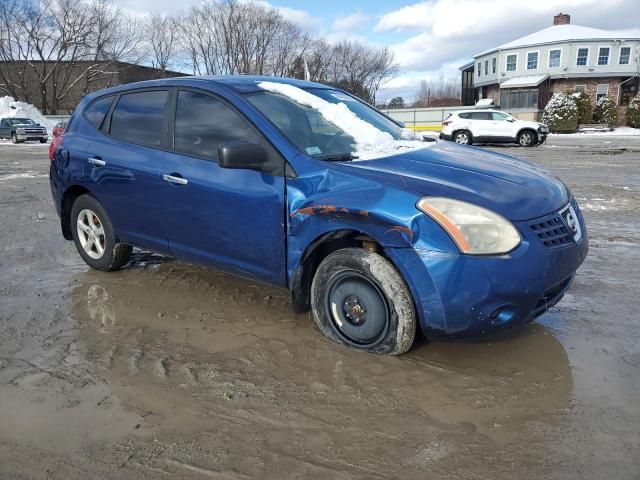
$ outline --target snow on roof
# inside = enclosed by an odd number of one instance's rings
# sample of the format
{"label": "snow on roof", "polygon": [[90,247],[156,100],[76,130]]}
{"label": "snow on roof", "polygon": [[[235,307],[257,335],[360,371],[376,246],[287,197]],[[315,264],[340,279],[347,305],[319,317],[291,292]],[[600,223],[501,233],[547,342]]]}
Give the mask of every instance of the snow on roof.
{"label": "snow on roof", "polygon": [[640,39],[640,29],[626,30],[606,30],[569,24],[562,24],[548,27],[539,31],[474,55],[475,58],[495,51],[557,42],[588,40],[617,39]]}
{"label": "snow on roof", "polygon": [[542,74],[540,75],[533,75],[517,77],[514,77],[505,81],[500,84],[500,88],[532,87],[537,86],[549,77],[549,74]]}

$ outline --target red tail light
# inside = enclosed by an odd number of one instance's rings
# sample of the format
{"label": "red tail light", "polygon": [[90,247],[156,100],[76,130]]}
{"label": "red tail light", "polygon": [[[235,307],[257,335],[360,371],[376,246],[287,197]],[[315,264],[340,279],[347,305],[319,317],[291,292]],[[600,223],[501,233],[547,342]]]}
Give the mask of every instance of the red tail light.
{"label": "red tail light", "polygon": [[50,161],[53,161],[55,152],[56,149],[62,140],[63,136],[61,133],[59,136],[54,137],[50,144],[48,153]]}
{"label": "red tail light", "polygon": [[451,121],[444,121],[443,124],[443,126],[447,126],[453,122]]}

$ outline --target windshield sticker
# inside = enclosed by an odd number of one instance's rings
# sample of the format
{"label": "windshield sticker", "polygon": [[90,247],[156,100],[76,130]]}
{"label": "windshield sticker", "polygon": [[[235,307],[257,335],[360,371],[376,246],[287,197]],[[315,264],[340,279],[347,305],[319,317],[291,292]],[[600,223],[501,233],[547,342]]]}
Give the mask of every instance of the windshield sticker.
{"label": "windshield sticker", "polygon": [[351,102],[355,101],[355,99],[349,96],[342,93],[336,92],[338,93],[331,93],[331,96],[341,101],[346,101]]}
{"label": "windshield sticker", "polygon": [[312,147],[307,147],[305,148],[306,152],[310,155],[314,155],[321,154],[322,152],[320,148],[316,146],[310,146]]}

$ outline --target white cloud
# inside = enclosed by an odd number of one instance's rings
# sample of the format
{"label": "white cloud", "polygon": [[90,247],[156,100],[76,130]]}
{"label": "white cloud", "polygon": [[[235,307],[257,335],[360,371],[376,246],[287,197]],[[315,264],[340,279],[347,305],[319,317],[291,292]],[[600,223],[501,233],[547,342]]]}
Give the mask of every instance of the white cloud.
{"label": "white cloud", "polygon": [[338,18],[334,21],[333,26],[334,30],[341,31],[351,31],[356,30],[360,28],[368,21],[370,17],[359,10],[347,16]]}
{"label": "white cloud", "polygon": [[[308,31],[315,31],[320,27],[321,21],[313,16],[307,11],[293,8],[269,5],[276,9],[284,18],[296,24],[301,28]],[[263,2],[268,5],[268,2]]]}
{"label": "white cloud", "polygon": [[373,30],[377,32],[382,32],[394,30],[400,31],[405,30],[420,30],[425,28],[431,24],[432,14],[432,7],[430,3],[426,2],[423,2],[412,5],[405,6],[399,9],[386,14],[381,17]]}
{"label": "white cloud", "polygon": [[535,1],[497,0],[435,0],[406,6],[382,15],[373,30],[377,32],[406,32],[409,37],[390,46],[396,54],[396,60],[404,71],[417,70],[428,71],[436,69],[453,58],[470,58],[474,54],[550,26],[554,15],[561,11],[572,13],[572,23],[599,28],[626,28],[636,26],[638,19],[637,0],[607,0],[606,5],[600,0],[539,0]]}

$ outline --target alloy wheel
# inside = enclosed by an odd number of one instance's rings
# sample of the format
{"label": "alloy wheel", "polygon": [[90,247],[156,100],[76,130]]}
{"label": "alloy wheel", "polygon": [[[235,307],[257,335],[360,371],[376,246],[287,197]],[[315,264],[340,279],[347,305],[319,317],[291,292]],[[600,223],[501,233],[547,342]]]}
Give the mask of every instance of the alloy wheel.
{"label": "alloy wheel", "polygon": [[77,219],[77,228],[78,238],[85,253],[90,257],[97,260],[104,255],[106,242],[104,228],[98,216],[91,209],[84,209],[79,212]]}

